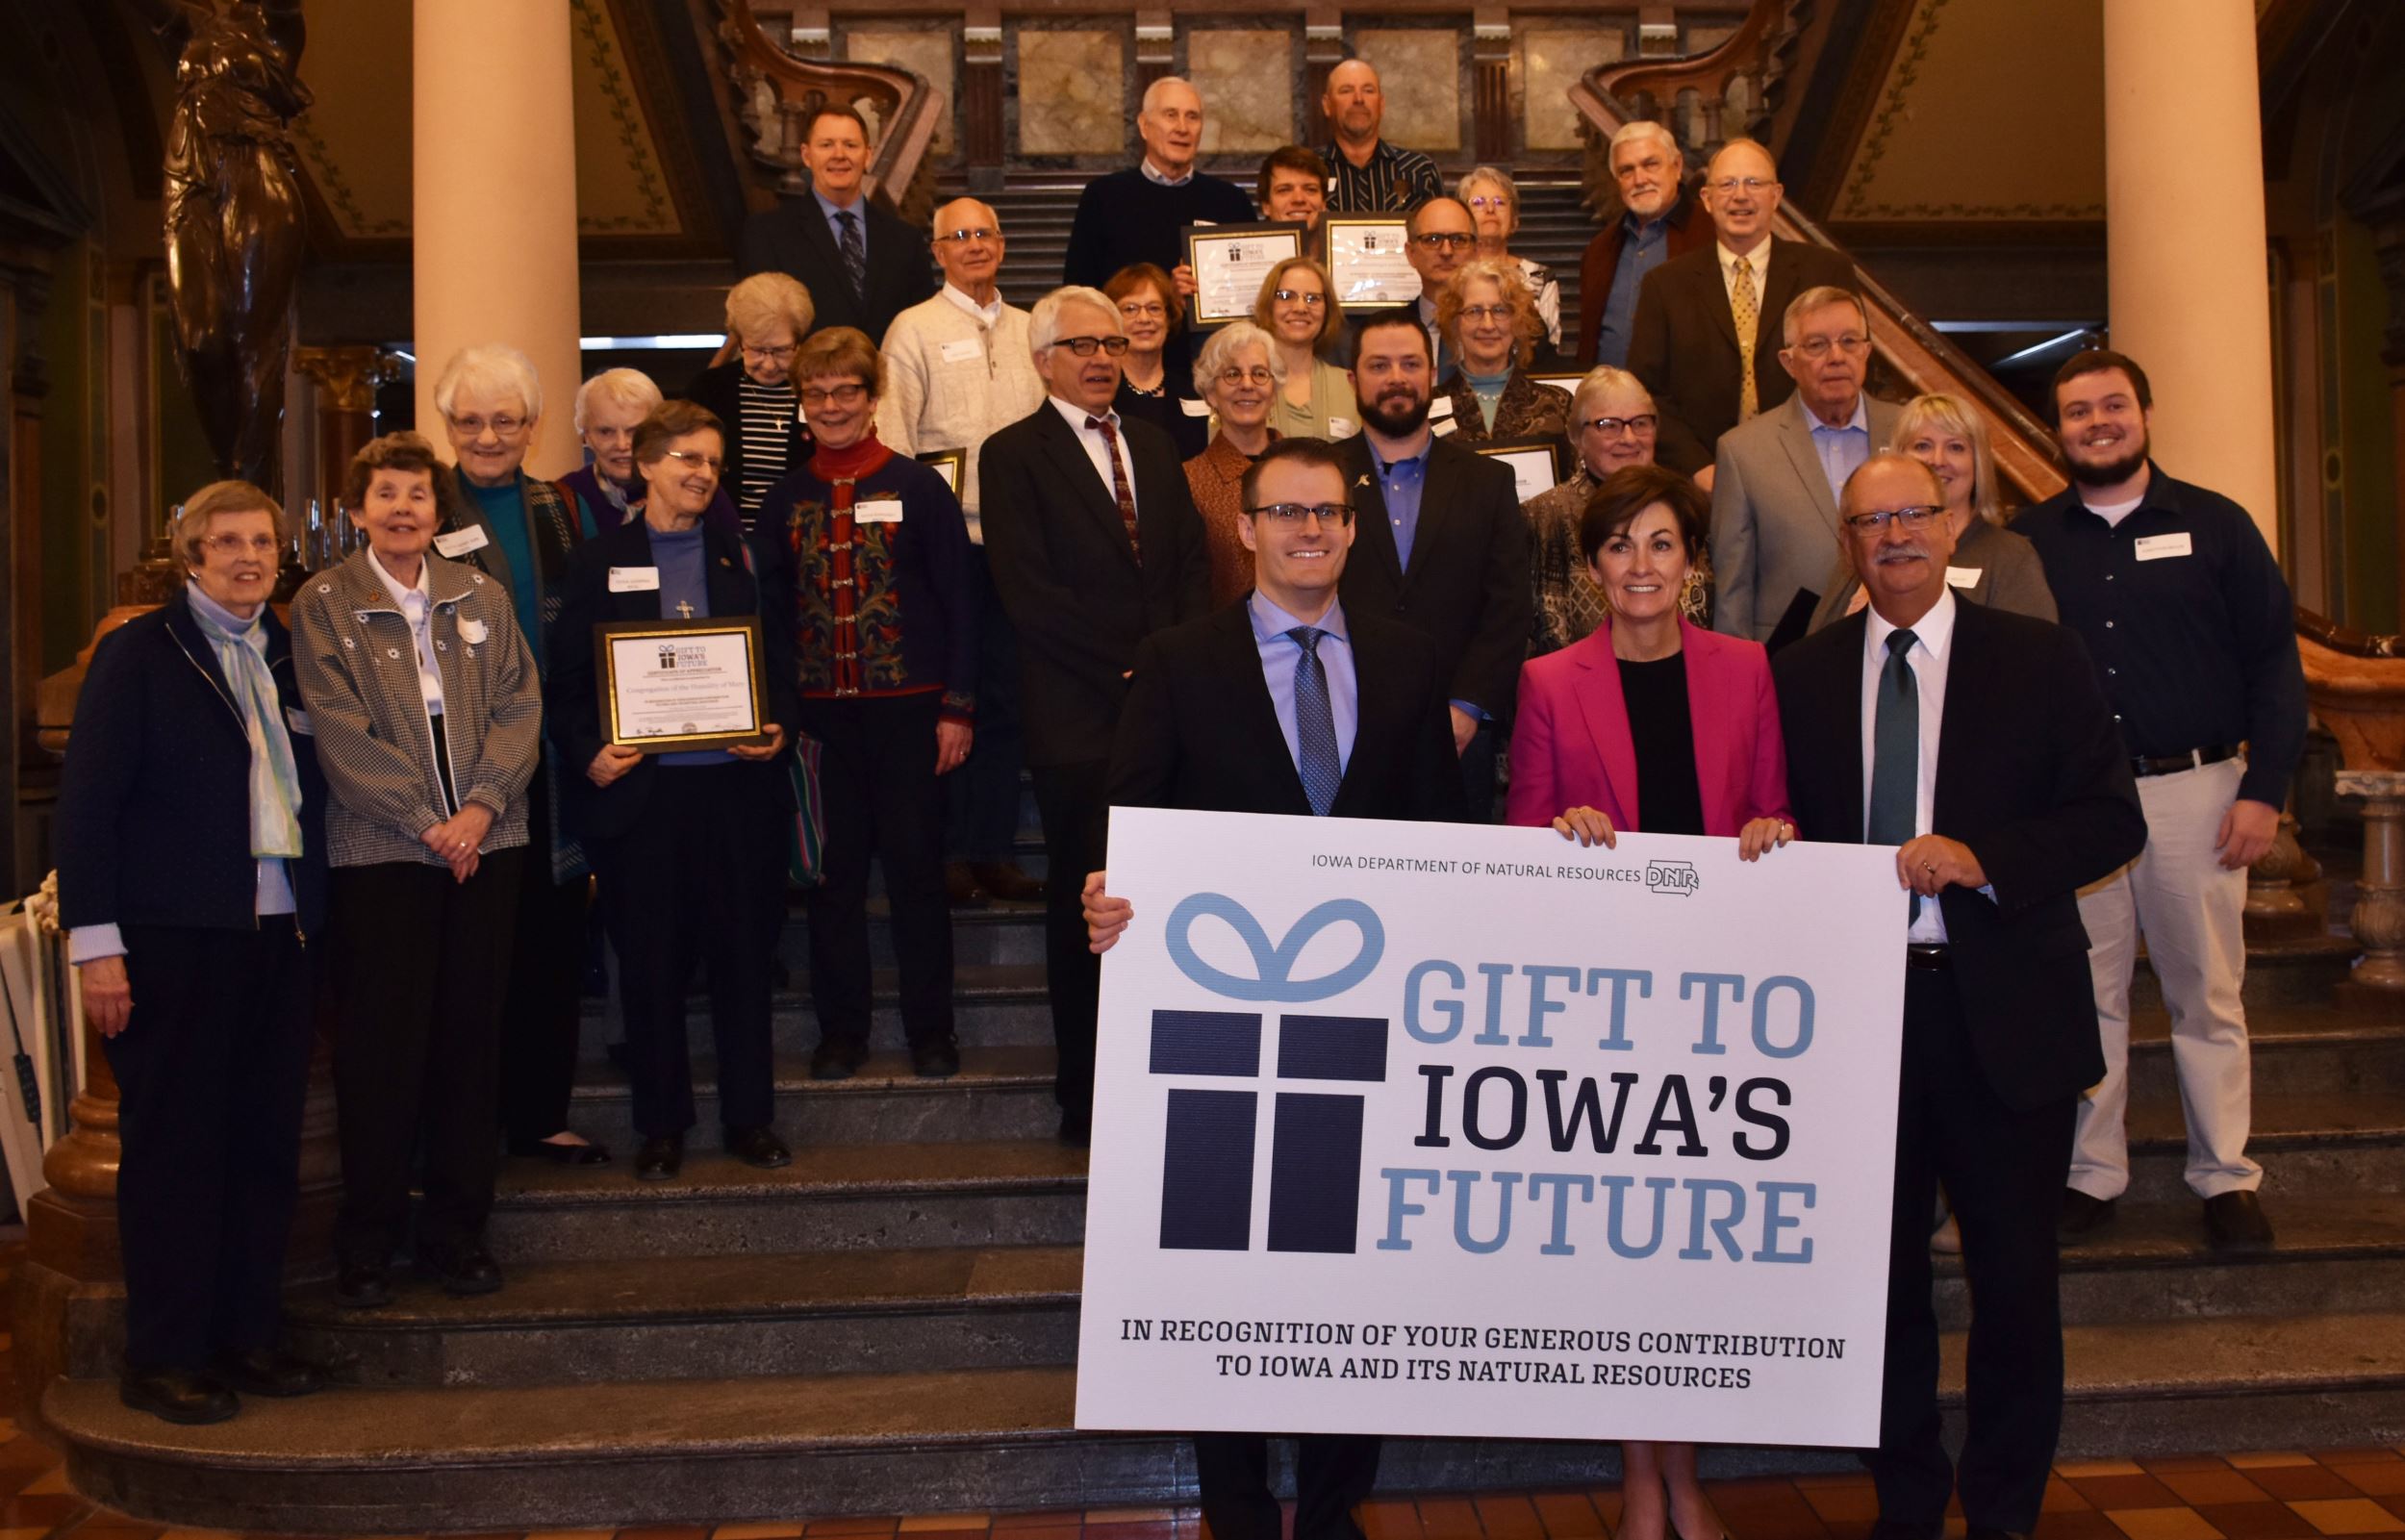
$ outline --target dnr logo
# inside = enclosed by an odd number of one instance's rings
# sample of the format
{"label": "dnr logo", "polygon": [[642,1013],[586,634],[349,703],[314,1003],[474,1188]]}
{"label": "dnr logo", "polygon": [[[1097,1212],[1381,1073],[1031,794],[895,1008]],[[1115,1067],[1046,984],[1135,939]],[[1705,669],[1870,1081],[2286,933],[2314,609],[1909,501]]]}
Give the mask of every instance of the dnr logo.
{"label": "dnr logo", "polygon": [[1648,861],[1645,878],[1650,892],[1687,896],[1699,891],[1699,875],[1691,863],[1683,861]]}
{"label": "dnr logo", "polygon": [[[1227,896],[1198,893],[1173,910],[1164,937],[1172,960],[1187,977],[1214,994],[1243,1001],[1305,1003],[1338,995],[1369,975],[1383,952],[1382,924],[1359,900],[1336,899],[1308,911],[1274,947],[1255,917]],[[1251,1250],[1255,1138],[1263,1092],[1207,1084],[1173,1087],[1168,1094],[1159,1246],[1166,1250]],[[1298,1088],[1274,1091],[1267,1247],[1271,1251],[1349,1253],[1355,1250],[1365,1096]],[[1149,1073],[1207,1081],[1262,1080],[1264,1013],[1253,1011],[1155,1010],[1152,1017]],[[1389,1022],[1384,1019],[1281,1012],[1274,1078],[1279,1082],[1384,1082]],[[1354,960],[1316,980],[1292,978],[1303,949],[1322,929],[1342,921],[1355,926],[1362,944]],[[1230,974],[1202,960],[1190,942],[1193,924],[1205,916],[1223,920],[1252,954],[1253,977]]]}

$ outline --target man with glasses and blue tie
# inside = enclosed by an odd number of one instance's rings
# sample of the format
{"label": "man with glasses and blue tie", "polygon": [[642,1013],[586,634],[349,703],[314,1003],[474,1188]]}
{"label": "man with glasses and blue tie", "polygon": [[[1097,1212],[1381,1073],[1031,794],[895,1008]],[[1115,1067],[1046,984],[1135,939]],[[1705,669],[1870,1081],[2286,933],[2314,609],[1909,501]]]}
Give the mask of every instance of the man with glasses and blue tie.
{"label": "man with glasses and blue tie", "polygon": [[1147,636],[1202,615],[1208,605],[1204,534],[1178,454],[1167,435],[1150,424],[1124,419],[1112,407],[1128,343],[1116,304],[1099,290],[1071,285],[1047,295],[1032,310],[1029,350],[1049,395],[1029,416],[995,432],[977,451],[977,471],[986,551],[994,585],[1018,639],[1025,749],[1055,880],[1047,884],[1047,972],[1057,1054],[1056,1087],[1062,1142],[1082,1147],[1089,1135],[1100,965],[1088,948],[1076,877],[1102,866],[1107,776],[1114,738],[1139,646]]}
{"label": "man with glasses and blue tie", "polygon": [[[1109,770],[1109,804],[1210,811],[1436,821],[1457,820],[1462,801],[1446,701],[1448,670],[1428,638],[1373,613],[1349,613],[1338,588],[1356,531],[1345,459],[1326,441],[1299,437],[1274,443],[1243,477],[1240,537],[1254,558],[1254,588],[1235,604],[1151,638],[1140,647]],[[1219,1432],[1195,1435],[1201,1506],[1217,1540],[1279,1540],[1281,1509],[1267,1486],[1267,1435]],[[1295,1540],[1362,1540],[1352,1512],[1374,1485],[1380,1443],[1373,1436],[1305,1435],[1298,1451]],[[1133,918],[1129,901],[1108,895],[1106,873],[1096,869],[1085,879],[1083,917],[1095,953],[1109,949]]]}
{"label": "man with glasses and blue tie", "polygon": [[[1957,1492],[1970,1540],[2030,1534],[2037,1521],[2061,1426],[2063,1370],[2056,1229],[2076,1105],[2104,1064],[2077,892],[2136,856],[2147,836],[2125,749],[2084,646],[2067,629],[1955,596],[1945,568],[1955,545],[1935,473],[1904,453],[1882,449],[1850,475],[1839,501],[1842,546],[1867,595],[1867,607],[1800,641],[1773,661],[1795,822],[1807,839],[1895,847],[1895,906],[1858,916],[1860,924],[1889,931],[1906,954],[1881,1434],[1868,1460],[1879,1498],[1879,1540],[1938,1540]],[[1958,1464],[1941,1444],[1937,1396],[1939,1348],[1927,1233],[1940,1178],[1954,1202],[1973,1305],[1966,1357],[1967,1436]]]}
{"label": "man with glasses and blue tie", "polygon": [[1878,448],[1891,445],[1901,408],[1869,396],[1863,388],[1871,352],[1865,314],[1860,298],[1848,288],[1816,287],[1799,293],[1784,313],[1778,362],[1796,389],[1789,400],[1727,432],[1719,441],[1711,488],[1715,630],[1766,644],[1773,652],[1804,633],[1829,574],[1829,543],[1838,532],[1838,497],[1846,479]]}
{"label": "man with glasses and blue tie", "polygon": [[780,271],[803,283],[816,303],[816,329],[849,325],[873,339],[882,338],[898,314],[933,294],[936,289],[927,242],[918,231],[864,195],[865,177],[873,156],[866,121],[851,106],[830,102],[818,107],[805,128],[800,159],[811,175],[808,194],[780,199],[777,208],[750,216],[743,232],[740,254],[743,272]]}
{"label": "man with glasses and blue tie", "polygon": [[1772,226],[1783,197],[1775,164],[1763,146],[1749,139],[1731,139],[1711,161],[1703,185],[1703,201],[1717,237],[1709,246],[1668,260],[1646,276],[1640,288],[1627,365],[1655,396],[1661,417],[1658,462],[1690,475],[1710,492],[1715,443],[1723,433],[1782,403],[1793,388],[1791,378],[1772,366],[1780,320],[1794,296],[1815,287],[1854,288],[1857,280],[1850,261],[1831,249],[1773,237]]}

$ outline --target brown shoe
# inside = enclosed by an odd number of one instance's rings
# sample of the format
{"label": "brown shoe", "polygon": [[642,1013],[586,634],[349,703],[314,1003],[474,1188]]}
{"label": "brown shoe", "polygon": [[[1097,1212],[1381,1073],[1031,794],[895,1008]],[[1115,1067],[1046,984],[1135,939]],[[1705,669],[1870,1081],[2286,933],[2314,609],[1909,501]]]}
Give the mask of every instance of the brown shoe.
{"label": "brown shoe", "polygon": [[945,870],[945,879],[948,901],[952,908],[981,908],[988,903],[988,896],[980,887],[972,867],[965,863],[947,863]]}
{"label": "brown shoe", "polygon": [[1045,896],[1044,882],[1030,876],[1013,863],[978,863],[971,868],[975,882],[991,897],[1009,902],[1028,903],[1041,902]]}

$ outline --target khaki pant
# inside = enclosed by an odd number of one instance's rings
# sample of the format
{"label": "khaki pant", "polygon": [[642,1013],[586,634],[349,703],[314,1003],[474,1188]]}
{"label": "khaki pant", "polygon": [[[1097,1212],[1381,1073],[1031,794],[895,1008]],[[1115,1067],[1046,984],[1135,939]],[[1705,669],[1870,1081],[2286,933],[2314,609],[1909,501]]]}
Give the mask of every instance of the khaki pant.
{"label": "khaki pant", "polygon": [[2178,773],[2139,778],[2138,785],[2150,837],[2138,860],[2080,895],[2107,1071],[2105,1078],[2083,1098],[2078,1113],[2068,1186],[2098,1199],[2117,1198],[2129,1183],[2126,1115],[2130,983],[2141,933],[2171,1019],[2173,1053],[2188,1134],[2187,1183],[2200,1199],[2260,1186],[2262,1170],[2244,1154],[2251,1114],[2251,1068],[2240,989],[2246,961],[2241,924],[2248,874],[2219,867],[2215,839],[2243,773],[2244,762],[2236,758]]}

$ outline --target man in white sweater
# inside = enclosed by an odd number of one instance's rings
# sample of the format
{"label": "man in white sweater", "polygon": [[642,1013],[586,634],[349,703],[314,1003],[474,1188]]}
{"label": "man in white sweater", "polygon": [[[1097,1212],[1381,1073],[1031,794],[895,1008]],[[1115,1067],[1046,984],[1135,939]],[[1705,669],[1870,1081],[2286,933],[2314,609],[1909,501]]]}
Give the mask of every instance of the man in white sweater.
{"label": "man in white sweater", "polygon": [[985,562],[976,467],[978,448],[990,433],[1033,412],[1048,392],[1032,360],[1029,313],[1002,302],[996,282],[1005,247],[999,218],[988,205],[966,197],[944,205],[934,215],[932,250],[947,281],[935,296],[899,313],[882,341],[886,382],[875,419],[879,439],[899,454],[961,450],[954,473],[971,538],[981,617],[977,739],[969,760],[949,777],[948,886],[955,905],[1040,900],[1043,887],[1014,865],[1011,852],[1019,821],[1020,737],[1017,705],[1018,667],[1015,643]]}

